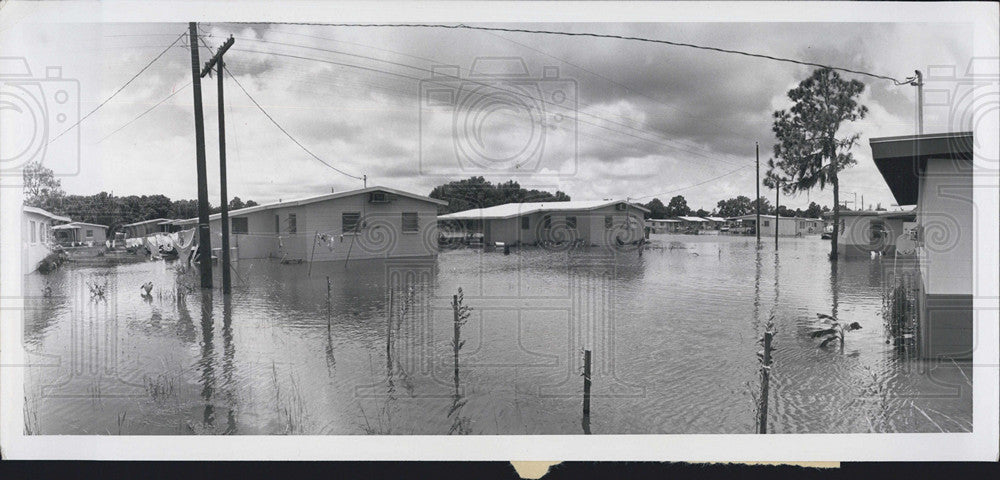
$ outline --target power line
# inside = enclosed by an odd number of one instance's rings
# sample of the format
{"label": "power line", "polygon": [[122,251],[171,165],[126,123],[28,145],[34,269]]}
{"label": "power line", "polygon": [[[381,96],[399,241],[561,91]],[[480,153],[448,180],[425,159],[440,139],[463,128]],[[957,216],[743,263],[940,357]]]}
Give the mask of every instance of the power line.
{"label": "power line", "polygon": [[224,66],[225,71],[230,74],[229,76],[258,109],[284,134],[304,151],[318,161],[328,167],[346,176],[359,180],[364,180],[363,177],[356,176],[348,173],[328,163],[315,154],[296,139],[271,116],[255,99],[242,85],[235,76],[230,72],[228,68]]}
{"label": "power line", "polygon": [[180,92],[186,89],[193,82],[188,82],[187,84],[175,90],[170,94],[135,117],[100,139],[97,143],[101,143],[108,138],[117,133],[131,124],[144,116]]}
{"label": "power line", "polygon": [[686,190],[692,188],[697,187],[735,173],[739,171],[750,167],[752,165],[745,165],[729,171],[720,175],[695,184],[689,185],[681,188],[659,193],[655,194],[637,197],[631,197],[636,200],[653,197],[657,197]]}
{"label": "power line", "polygon": [[846,68],[757,53],[659,39],[609,34],[601,34],[589,32],[573,32],[541,30],[494,27],[473,26],[462,24],[449,25],[443,24],[349,24],[345,23],[337,24],[298,22],[278,22],[295,25],[343,27],[390,27],[459,29],[515,33],[522,33],[614,39],[636,41],[669,45],[739,55],[807,66],[817,67],[846,72],[891,81],[898,85],[905,84],[909,82],[898,80],[894,77]]}
{"label": "power line", "polygon": [[68,128],[48,142],[50,144],[71,130],[75,128],[94,113],[106,104],[122,91],[137,78],[176,44],[187,33],[182,33],[168,46],[120,87],[110,96]]}

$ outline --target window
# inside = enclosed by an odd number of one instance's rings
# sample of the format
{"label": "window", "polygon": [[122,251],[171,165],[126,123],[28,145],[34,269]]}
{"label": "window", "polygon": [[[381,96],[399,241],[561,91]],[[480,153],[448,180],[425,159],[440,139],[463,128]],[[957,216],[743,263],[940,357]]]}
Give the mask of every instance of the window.
{"label": "window", "polygon": [[767,220],[763,220],[762,222],[762,226],[764,227],[768,227],[769,225],[769,221]]}
{"label": "window", "polygon": [[800,221],[799,224],[799,228],[805,228],[805,223],[804,221]]}
{"label": "window", "polygon": [[573,216],[569,216],[565,217],[565,219],[566,224],[567,228],[572,229],[576,229],[577,227],[577,217]]}
{"label": "window", "polygon": [[275,232],[276,233],[280,234],[281,233],[280,224],[280,216],[276,214],[274,218],[275,220],[274,224]]}
{"label": "window", "polygon": [[230,219],[230,228],[232,234],[248,234],[248,221],[247,217],[235,217]]}
{"label": "window", "polygon": [[94,236],[94,231],[91,229],[87,229],[86,232],[86,238],[93,238]]}
{"label": "window", "polygon": [[543,217],[543,224],[544,228],[548,229],[551,228],[551,216],[547,215]]}
{"label": "window", "polygon": [[[604,219],[604,225],[606,229],[610,229],[613,228],[613,217],[611,216],[605,216]],[[658,224],[661,222],[654,222],[654,224]]]}
{"label": "window", "polygon": [[288,233],[292,234],[297,233],[297,221],[296,214],[290,213],[288,216],[287,225],[288,223]]}
{"label": "window", "polygon": [[530,217],[526,216],[522,216],[521,219],[521,229],[524,230],[529,230],[530,228]]}
{"label": "window", "polygon": [[29,221],[30,231],[30,242],[33,243],[37,243],[37,237],[36,222],[34,221]]}
{"label": "window", "polygon": [[343,212],[342,215],[342,233],[350,233],[358,231],[358,225],[360,221],[360,212]]}
{"label": "window", "polygon": [[419,232],[418,214],[417,212],[402,212],[402,231],[406,233]]}

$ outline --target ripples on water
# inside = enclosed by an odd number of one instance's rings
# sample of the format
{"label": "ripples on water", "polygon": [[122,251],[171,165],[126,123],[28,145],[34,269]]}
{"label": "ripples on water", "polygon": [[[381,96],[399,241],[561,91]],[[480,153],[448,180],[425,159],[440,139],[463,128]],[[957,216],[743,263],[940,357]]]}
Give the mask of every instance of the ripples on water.
{"label": "ripples on water", "polygon": [[[763,325],[774,314],[777,329],[772,378],[770,432],[787,433],[896,431],[915,432],[971,430],[971,368],[910,360],[886,346],[881,317],[883,277],[892,270],[892,259],[840,261],[835,277],[826,258],[828,243],[815,238],[783,239],[777,260],[771,244],[758,251],[746,237],[653,235],[653,245],[640,257],[635,251],[614,255],[597,248],[563,252],[527,249],[504,256],[501,252],[447,251],[434,260],[367,261],[287,265],[270,260],[240,262],[231,298],[198,288],[196,271],[161,262],[99,266],[70,265],[52,274],[26,276],[25,343],[32,366],[26,370],[25,429],[32,434],[581,434],[582,349],[594,351],[592,433],[753,433],[753,392],[759,389],[756,354]],[[848,333],[843,355],[836,348],[820,349],[809,336],[816,313],[832,313],[835,304],[840,320],[861,323],[863,330]],[[457,376],[455,370],[452,297],[461,286],[472,312],[462,329]],[[92,299],[87,283],[109,282],[105,299]],[[153,280],[152,296],[141,297],[140,284]],[[51,297],[38,296],[49,285]]]}

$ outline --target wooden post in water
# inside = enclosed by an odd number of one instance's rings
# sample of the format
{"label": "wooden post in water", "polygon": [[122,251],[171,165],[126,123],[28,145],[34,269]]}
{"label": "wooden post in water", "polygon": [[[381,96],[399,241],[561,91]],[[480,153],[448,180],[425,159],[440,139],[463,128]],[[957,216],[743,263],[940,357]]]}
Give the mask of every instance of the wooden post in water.
{"label": "wooden post in water", "polygon": [[454,379],[456,391],[456,395],[458,394],[459,370],[460,329],[460,316],[458,299],[458,295],[453,295],[453,305],[454,325],[453,342],[454,364]]}
{"label": "wooden post in water", "polygon": [[591,350],[584,350],[584,371],[583,375],[584,379],[583,408],[583,417],[585,433],[589,433],[591,394]]}
{"label": "wooden post in water", "polygon": [[764,333],[763,342],[764,345],[761,372],[761,393],[759,410],[758,429],[758,433],[763,434],[767,433],[768,400],[769,382],[769,374],[771,362],[771,345],[773,337],[773,332],[769,329]]}

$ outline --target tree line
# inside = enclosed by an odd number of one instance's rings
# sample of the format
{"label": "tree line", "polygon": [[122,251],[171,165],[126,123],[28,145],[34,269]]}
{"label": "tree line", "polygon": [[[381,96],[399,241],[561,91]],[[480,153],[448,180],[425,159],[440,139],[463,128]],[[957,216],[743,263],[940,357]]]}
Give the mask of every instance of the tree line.
{"label": "tree line", "polygon": [[481,176],[475,176],[468,179],[454,181],[434,187],[428,197],[447,201],[449,205],[439,207],[439,214],[446,214],[478,208],[485,208],[510,203],[570,201],[570,196],[563,192],[558,190],[554,193],[535,189],[525,189],[517,182],[512,180],[502,183],[493,184]]}
{"label": "tree line", "polygon": [[[198,217],[198,201],[189,199],[173,200],[161,194],[147,195],[114,196],[107,192],[102,192],[92,195],[68,195],[61,189],[61,181],[55,177],[52,171],[36,161],[25,166],[23,170],[25,205],[41,208],[53,213],[71,218],[72,220],[109,226],[112,232],[118,230],[122,225],[160,218],[186,219]],[[252,200],[243,201],[238,197],[233,197],[228,204],[230,210],[255,206],[259,204]],[[215,213],[221,212],[221,206],[213,206],[210,212]]]}
{"label": "tree line", "polygon": [[[755,214],[756,210],[756,203],[748,197],[740,195],[736,197],[718,201],[716,207],[711,211],[700,209],[694,210],[689,207],[685,198],[681,195],[676,195],[665,205],[657,197],[643,205],[651,211],[645,214],[646,218],[653,218],[662,219],[681,216],[695,216],[699,217],[712,216],[727,218]],[[807,209],[797,208],[793,210],[784,205],[778,205],[777,214],[784,217],[819,218],[830,211],[829,207],[820,205],[811,201]],[[761,214],[774,215],[775,209],[772,203],[765,197],[760,197]]]}

